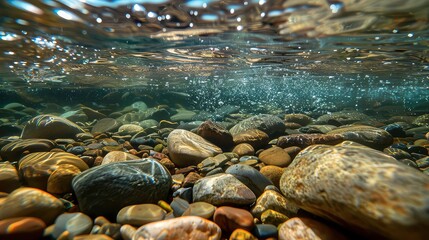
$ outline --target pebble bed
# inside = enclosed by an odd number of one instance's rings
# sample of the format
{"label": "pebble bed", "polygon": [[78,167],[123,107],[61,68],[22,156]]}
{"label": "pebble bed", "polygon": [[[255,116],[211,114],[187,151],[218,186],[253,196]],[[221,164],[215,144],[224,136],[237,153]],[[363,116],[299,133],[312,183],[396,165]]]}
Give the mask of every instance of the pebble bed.
{"label": "pebble bed", "polygon": [[224,106],[213,114],[176,105],[158,105],[137,101],[127,106],[62,106],[52,103],[33,108],[14,101],[0,108],[0,239],[122,239],[126,240],[155,239],[244,239],[425,239],[429,234],[429,114],[414,116],[392,115],[377,118],[350,109],[316,116],[312,114],[272,112],[255,115],[244,113],[236,106]]}

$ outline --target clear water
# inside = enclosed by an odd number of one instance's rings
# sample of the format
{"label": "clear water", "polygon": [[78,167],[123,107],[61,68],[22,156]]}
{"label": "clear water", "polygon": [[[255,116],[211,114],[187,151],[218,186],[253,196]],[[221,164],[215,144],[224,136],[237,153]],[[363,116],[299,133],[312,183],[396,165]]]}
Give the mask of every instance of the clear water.
{"label": "clear water", "polygon": [[220,106],[231,104],[255,112],[312,112],[323,113],[347,108],[376,111],[390,111],[395,114],[420,114],[429,110],[429,0],[344,0],[232,1],[194,0],[189,1],[107,0],[43,0],[39,1],[1,0],[0,5],[0,101],[6,103],[16,99],[29,102],[100,102],[106,94],[130,95],[177,101],[183,99],[194,108],[211,111]]}

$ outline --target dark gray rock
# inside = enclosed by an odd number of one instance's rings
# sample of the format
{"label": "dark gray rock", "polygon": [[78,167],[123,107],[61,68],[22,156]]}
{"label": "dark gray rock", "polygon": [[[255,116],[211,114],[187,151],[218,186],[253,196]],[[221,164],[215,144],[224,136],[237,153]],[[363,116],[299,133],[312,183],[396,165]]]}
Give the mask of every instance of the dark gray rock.
{"label": "dark gray rock", "polygon": [[102,215],[111,219],[115,219],[117,214],[123,207],[135,204],[148,203],[156,203],[160,200],[166,200],[170,187],[172,183],[172,179],[167,169],[157,161],[153,159],[144,159],[140,160],[132,160],[107,164],[91,168],[73,179],[72,185],[79,203],[80,210],[85,213],[93,217]]}
{"label": "dark gray rock", "polygon": [[369,147],[381,150],[387,147],[393,143],[393,137],[385,130],[369,126],[361,125],[346,125],[348,126],[343,126],[335,129],[327,133],[330,134],[338,134],[342,136],[344,140],[353,141]]}
{"label": "dark gray rock", "polygon": [[250,129],[258,129],[266,133],[271,137],[278,136],[284,133],[286,127],[283,122],[280,118],[273,115],[265,114],[260,114],[246,119],[241,121],[230,129],[231,135],[235,135]]}
{"label": "dark gray rock", "polygon": [[243,164],[235,164],[228,168],[225,172],[226,173],[232,174],[234,176],[249,188],[250,188],[257,197],[260,196],[263,192],[266,186],[270,185],[274,185],[270,180],[253,167]]}

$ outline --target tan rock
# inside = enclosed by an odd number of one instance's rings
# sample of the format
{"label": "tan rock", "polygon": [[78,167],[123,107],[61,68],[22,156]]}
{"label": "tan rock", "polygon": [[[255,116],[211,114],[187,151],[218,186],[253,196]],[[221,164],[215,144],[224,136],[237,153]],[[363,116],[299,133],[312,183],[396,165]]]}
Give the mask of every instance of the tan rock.
{"label": "tan rock", "polygon": [[233,140],[235,145],[237,145],[243,143],[247,143],[251,145],[252,145],[252,147],[256,149],[263,148],[268,144],[270,140],[268,135],[264,132],[260,130],[256,129],[250,129],[243,132],[237,134],[233,136]]}
{"label": "tan rock", "polygon": [[231,151],[234,153],[238,155],[239,157],[249,155],[249,156],[254,155],[255,151],[253,147],[250,144],[246,143],[241,143],[234,147],[235,148]]}
{"label": "tan rock", "polygon": [[279,167],[271,165],[267,166],[265,166],[260,169],[261,174],[262,174],[270,180],[271,180],[276,187],[279,187],[281,177],[283,173],[284,169],[284,168]]}
{"label": "tan rock", "polygon": [[14,191],[6,197],[4,201],[0,205],[0,220],[8,218],[19,217],[34,217],[42,219],[48,225],[54,222],[55,218],[59,215],[64,211],[64,207],[62,202],[50,194],[38,189],[24,187],[26,188],[20,188]]}
{"label": "tan rock", "polygon": [[268,165],[272,165],[280,167],[287,167],[292,161],[292,160],[288,153],[283,149],[279,147],[274,146],[270,148],[263,151],[259,154],[259,159],[264,163]]}
{"label": "tan rock", "polygon": [[47,181],[47,191],[50,193],[54,194],[71,193],[72,191],[72,187],[71,183],[74,177],[78,175],[81,171],[79,168],[74,165],[68,164],[60,164],[57,169],[52,172]]}
{"label": "tan rock", "polygon": [[18,240],[16,239],[22,240],[41,239],[43,235],[43,232],[46,227],[46,225],[41,219],[32,217],[18,217],[16,218],[11,218],[0,220],[0,239],[5,240]]}
{"label": "tan rock", "polygon": [[0,162],[0,192],[5,192],[9,193],[13,191],[21,186],[21,184],[19,180],[18,173],[16,169],[11,163],[6,161],[7,162]]}
{"label": "tan rock", "polygon": [[221,229],[214,223],[210,221],[200,217],[192,216],[184,216],[181,217],[165,220],[147,224],[139,228],[133,236],[133,240],[154,239],[172,240],[181,239],[215,240],[219,240],[221,237]]}
{"label": "tan rock", "polygon": [[200,136],[189,131],[184,130],[180,129],[172,130],[167,139],[167,143],[169,155],[172,161],[179,167],[184,167],[192,165],[196,165],[206,158],[215,156],[216,155],[222,153],[221,149],[215,145],[207,141]]}
{"label": "tan rock", "polygon": [[280,183],[281,190],[287,199],[294,202],[301,208],[312,213],[331,220],[370,237],[379,236],[395,239],[422,239],[427,237],[427,230],[429,226],[429,199],[429,177],[419,171],[409,167],[386,155],[381,152],[362,146],[338,146],[316,145],[302,150],[290,166],[286,168]]}
{"label": "tan rock", "polygon": [[124,161],[129,160],[135,160],[140,159],[140,158],[132,154],[126,152],[120,151],[111,151],[105,155],[101,164],[108,164],[108,163]]}
{"label": "tan rock", "polygon": [[70,153],[62,152],[40,152],[29,154],[22,158],[19,163],[19,172],[20,174],[28,185],[28,186],[38,188],[43,190],[47,190],[47,183],[50,176],[60,165],[64,164],[68,164],[72,165],[76,167],[81,171],[88,170],[88,165],[84,161],[75,155]]}
{"label": "tan rock", "polygon": [[312,239],[331,240],[344,240],[348,239],[345,235],[333,227],[322,222],[308,218],[300,218],[296,217],[288,220],[280,226],[279,231],[279,240],[308,240]]}
{"label": "tan rock", "polygon": [[127,224],[139,227],[145,224],[162,220],[166,217],[167,212],[159,206],[154,204],[139,204],[137,205],[132,205],[122,208],[119,212],[117,216],[117,222],[121,224]]}

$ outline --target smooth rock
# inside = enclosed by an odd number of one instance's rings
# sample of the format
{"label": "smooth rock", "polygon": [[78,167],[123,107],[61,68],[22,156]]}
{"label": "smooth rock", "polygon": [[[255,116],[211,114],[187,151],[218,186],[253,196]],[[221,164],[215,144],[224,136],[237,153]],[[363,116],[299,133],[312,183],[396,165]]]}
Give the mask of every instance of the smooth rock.
{"label": "smooth rock", "polygon": [[153,119],[147,119],[142,121],[138,124],[145,129],[151,128],[153,127],[157,127],[159,123],[159,122]]}
{"label": "smooth rock", "polygon": [[61,165],[65,164],[72,165],[76,167],[81,171],[87,170],[88,166],[83,160],[76,156],[72,154],[64,152],[38,152],[29,154],[22,158],[19,162],[19,166],[18,170],[23,179],[27,184],[28,186],[38,188],[43,190],[47,189],[48,180],[52,173]]}
{"label": "smooth rock", "polygon": [[144,130],[141,126],[134,124],[125,124],[121,126],[120,126],[118,130],[118,133],[121,135],[133,135],[139,132]]}
{"label": "smooth rock", "polygon": [[429,114],[423,114],[425,115],[421,115],[416,118],[412,123],[415,125],[420,126],[429,126]]}
{"label": "smooth rock", "polygon": [[250,129],[258,129],[264,132],[270,136],[270,137],[274,137],[283,134],[286,128],[282,120],[274,115],[264,114],[253,116],[242,121],[237,124],[230,129],[230,131],[233,136]]}
{"label": "smooth rock", "polygon": [[263,148],[268,145],[268,144],[270,140],[269,136],[264,132],[260,130],[256,129],[251,129],[244,131],[235,135],[234,134],[233,141],[235,145],[237,145],[242,143],[246,143],[251,145],[254,149],[258,149]]}
{"label": "smooth rock", "polygon": [[216,206],[225,205],[232,205],[245,206],[254,203],[256,197],[254,193],[245,185],[237,179],[231,174],[224,174],[220,174],[212,175],[201,179],[196,182],[193,188],[193,197],[194,201],[201,201],[206,202],[212,204]]}
{"label": "smooth rock", "polygon": [[177,113],[171,116],[170,119],[173,121],[178,122],[183,121],[188,122],[193,120],[193,117],[197,114],[194,112],[189,110],[183,109],[177,109]]}
{"label": "smooth rock", "polygon": [[288,220],[280,226],[278,236],[278,240],[299,240],[312,239],[335,240],[345,240],[350,239],[335,228],[320,221],[308,218],[295,217]]}
{"label": "smooth rock", "polygon": [[84,130],[74,123],[66,119],[57,116],[51,115],[39,115],[28,121],[25,126],[22,132],[21,137],[22,139],[37,138],[53,139],[64,138],[74,138],[76,134],[85,132]]}
{"label": "smooth rock", "polygon": [[91,216],[98,216],[102,215],[111,219],[115,219],[119,210],[126,206],[145,203],[154,203],[167,198],[172,181],[170,174],[159,162],[153,159],[144,159],[140,160],[132,160],[107,164],[94,167],[82,173],[73,179],[72,185],[78,201],[80,209],[85,213]]}
{"label": "smooth rock", "polygon": [[287,167],[292,161],[292,160],[288,153],[283,149],[279,147],[274,146],[261,152],[258,156],[260,160],[264,163],[268,165],[272,165],[280,167]]}
{"label": "smooth rock", "polygon": [[225,206],[217,208],[214,214],[213,220],[221,229],[227,233],[230,233],[237,229],[243,229],[251,232],[255,225],[254,223],[252,214],[248,211],[243,209],[233,207]]}
{"label": "smooth rock", "polygon": [[4,192],[9,193],[15,190],[21,186],[17,170],[16,169],[10,162],[6,161],[7,162],[0,162],[0,192]]}
{"label": "smooth rock", "polygon": [[277,237],[278,233],[277,227],[273,225],[269,224],[256,224],[252,232],[255,236],[261,239],[263,239],[271,237]]}
{"label": "smooth rock", "polygon": [[54,238],[58,239],[60,235],[67,231],[69,239],[73,239],[76,236],[85,234],[89,234],[93,226],[93,222],[90,217],[82,213],[64,213],[58,216],[55,221],[55,226],[52,235]]}
{"label": "smooth rock", "polygon": [[150,239],[160,239],[167,240],[186,239],[211,240],[219,240],[221,237],[221,229],[214,223],[210,221],[200,217],[192,216],[184,216],[180,217],[156,222],[147,224],[143,226],[138,229],[133,237],[133,240]]}
{"label": "smooth rock", "polygon": [[167,139],[167,143],[169,155],[172,161],[179,167],[184,167],[193,165],[197,165],[203,160],[209,157],[212,157],[223,152],[221,149],[215,145],[207,141],[200,136],[189,131],[180,129],[172,130]]}
{"label": "smooth rock", "polygon": [[426,237],[429,224],[429,177],[414,169],[404,165],[393,158],[370,148],[359,146],[338,146],[316,145],[302,150],[290,166],[286,168],[280,182],[281,190],[286,198],[295,203],[301,208],[316,215],[329,219],[365,235],[377,237],[381,236],[393,239],[422,239]]}
{"label": "smooth rock", "polygon": [[233,138],[230,132],[224,128],[220,125],[209,120],[204,122],[198,127],[198,128],[196,132],[197,134],[205,139],[210,142],[218,146],[224,150],[230,150],[234,145]]}
{"label": "smooth rock", "polygon": [[182,187],[192,187],[195,183],[197,181],[202,178],[200,175],[194,172],[190,172],[189,175],[188,173],[182,183]]}
{"label": "smooth rock", "polygon": [[179,197],[174,197],[172,203],[171,201],[170,206],[173,210],[173,213],[175,217],[179,217],[183,215],[184,212],[188,209],[190,205],[189,202]]}
{"label": "smooth rock", "polygon": [[11,142],[2,147],[0,151],[0,155],[3,160],[12,162],[14,161],[18,161],[21,157],[24,152],[28,153],[39,152],[48,152],[56,146],[55,142],[47,139],[19,139]]}
{"label": "smooth rock", "polygon": [[118,151],[111,151],[105,155],[101,164],[103,165],[115,162],[120,162],[130,160],[136,160],[141,158],[126,152]]}
{"label": "smooth rock", "polygon": [[18,217],[16,218],[8,218],[0,221],[0,239],[5,240],[28,240],[41,239],[43,235],[44,229],[46,228],[46,224],[41,219],[32,217]]}
{"label": "smooth rock", "polygon": [[115,132],[121,125],[121,124],[118,120],[111,118],[104,118],[99,120],[98,120],[92,128],[91,131],[91,133],[96,133]]}
{"label": "smooth rock", "polygon": [[100,227],[98,233],[96,234],[104,234],[116,240],[120,240],[121,234],[120,230],[121,226],[120,224],[116,223],[107,223],[105,224],[104,224]]}
{"label": "smooth rock", "polygon": [[257,197],[261,195],[267,185],[273,185],[273,183],[267,178],[254,168],[250,166],[243,164],[237,164],[230,166],[224,173],[231,174],[236,178],[239,180],[249,188]]}
{"label": "smooth rock", "polygon": [[385,130],[369,126],[358,125],[356,126],[345,126],[339,127],[327,133],[330,134],[338,134],[342,135],[345,140],[353,141],[369,147],[382,150],[387,147],[393,143],[393,139],[391,135]]}
{"label": "smooth rock", "polygon": [[137,229],[130,225],[126,224],[124,225],[122,225],[120,229],[121,236],[123,240],[132,240],[132,238],[135,233]]}
{"label": "smooth rock", "polygon": [[194,202],[190,204],[188,208],[182,215],[183,216],[196,216],[201,217],[207,219],[211,219],[215,211],[216,207],[209,203],[203,202]]}
{"label": "smooth rock", "polygon": [[219,154],[214,157],[210,157],[205,159],[200,163],[197,166],[200,172],[205,173],[209,172],[216,168],[221,167],[223,167],[230,159],[224,154]]}
{"label": "smooth rock", "polygon": [[239,144],[233,148],[232,152],[236,154],[237,154],[238,157],[247,156],[251,156],[255,154],[255,150],[254,149],[250,144],[246,143],[241,143],[243,144]]}
{"label": "smooth rock", "polygon": [[257,199],[255,204],[251,210],[251,212],[255,217],[260,218],[262,213],[270,209],[283,214],[290,218],[290,217],[294,217],[297,213],[299,208],[295,204],[288,200],[280,193],[276,191],[272,190],[265,190],[261,196]]}
{"label": "smooth rock", "polygon": [[119,212],[117,216],[117,223],[123,224],[127,224],[139,227],[147,223],[159,221],[164,219],[167,213],[166,211],[159,206],[154,204],[140,204],[136,205],[132,205],[124,207]]}
{"label": "smooth rock", "polygon": [[80,235],[73,238],[73,240],[114,240],[114,238],[112,238],[109,236],[105,234],[82,234],[84,235]]}
{"label": "smooth rock", "polygon": [[342,142],[344,140],[342,135],[336,134],[293,134],[285,136],[279,137],[277,144],[277,146],[283,148],[295,146],[302,148],[308,147],[308,146],[316,144],[320,144],[335,145]]}
{"label": "smooth rock", "polygon": [[265,166],[260,169],[260,173],[273,182],[274,185],[279,188],[280,180],[283,173],[284,169],[280,167],[269,165],[267,166]]}
{"label": "smooth rock", "polygon": [[64,206],[62,202],[55,197],[50,194],[38,189],[32,188],[23,187],[16,190],[11,193],[4,199],[0,205],[0,220],[17,217],[34,217],[39,218],[45,222],[48,225],[54,222],[55,218],[59,215],[64,211]]}
{"label": "smooth rock", "polygon": [[78,175],[81,171],[79,168],[74,165],[68,164],[61,164],[51,173],[47,181],[47,192],[54,194],[59,194],[70,193],[72,192],[72,188],[71,183],[74,177]]}

